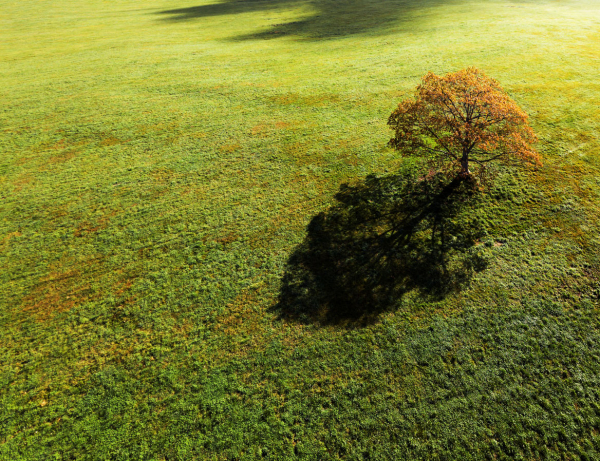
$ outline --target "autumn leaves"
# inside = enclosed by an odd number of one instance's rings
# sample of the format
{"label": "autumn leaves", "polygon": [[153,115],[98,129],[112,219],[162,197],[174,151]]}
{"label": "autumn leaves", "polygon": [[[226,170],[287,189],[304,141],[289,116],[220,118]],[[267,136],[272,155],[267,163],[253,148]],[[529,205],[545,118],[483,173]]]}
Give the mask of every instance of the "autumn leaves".
{"label": "autumn leaves", "polygon": [[496,81],[473,67],[439,77],[430,72],[423,77],[414,97],[401,102],[388,119],[388,124],[395,134],[388,144],[403,156],[424,158],[435,171],[442,171],[463,177],[483,177],[487,171],[489,162],[499,161],[507,163],[512,161],[541,166],[540,156],[532,146],[538,140],[528,123],[528,116],[506,93]]}

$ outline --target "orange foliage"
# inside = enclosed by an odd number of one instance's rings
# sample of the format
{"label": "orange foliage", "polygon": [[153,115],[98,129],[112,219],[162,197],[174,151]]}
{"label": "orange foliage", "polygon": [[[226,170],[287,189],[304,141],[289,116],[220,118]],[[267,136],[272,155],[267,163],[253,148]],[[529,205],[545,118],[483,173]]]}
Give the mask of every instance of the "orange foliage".
{"label": "orange foliage", "polygon": [[532,146],[538,140],[528,123],[528,116],[504,91],[496,81],[473,67],[440,77],[430,72],[424,76],[414,98],[402,101],[389,118],[388,125],[396,132],[389,144],[405,156],[421,156],[446,168],[457,169],[462,177],[471,175],[470,167],[473,163],[478,166],[479,173],[485,170],[487,163],[497,160],[506,162],[514,160],[541,166],[540,156]]}

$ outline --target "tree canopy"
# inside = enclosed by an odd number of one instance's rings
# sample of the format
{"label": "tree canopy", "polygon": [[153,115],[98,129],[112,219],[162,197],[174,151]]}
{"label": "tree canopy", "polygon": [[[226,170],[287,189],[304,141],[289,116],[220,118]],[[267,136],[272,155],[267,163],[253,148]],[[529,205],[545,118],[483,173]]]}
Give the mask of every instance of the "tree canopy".
{"label": "tree canopy", "polygon": [[476,174],[481,174],[491,161],[518,161],[541,166],[540,154],[531,146],[538,140],[528,122],[528,116],[506,93],[496,81],[474,67],[470,67],[441,77],[430,72],[423,77],[414,97],[401,102],[389,118],[388,123],[395,133],[389,144],[403,155],[424,157],[441,168],[452,171],[464,177],[472,176],[471,168],[474,163],[477,168]]}

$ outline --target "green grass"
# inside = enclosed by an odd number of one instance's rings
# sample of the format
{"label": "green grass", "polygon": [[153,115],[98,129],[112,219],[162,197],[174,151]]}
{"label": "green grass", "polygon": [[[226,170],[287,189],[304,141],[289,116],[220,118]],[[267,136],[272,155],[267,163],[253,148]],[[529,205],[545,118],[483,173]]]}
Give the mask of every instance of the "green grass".
{"label": "green grass", "polygon": [[[88,459],[92,460],[411,459],[600,459],[599,255],[600,82],[600,11],[595,1],[303,1],[149,2],[48,0],[36,2],[3,1],[0,10],[0,264],[0,460]],[[484,262],[454,284],[445,272],[439,280],[450,290],[434,290],[399,257],[380,269],[405,277],[381,279],[361,270],[362,244],[390,223],[378,220],[363,227],[359,213],[376,216],[379,206],[404,209],[394,178],[408,167],[387,146],[386,117],[427,71],[443,73],[476,65],[498,80],[531,117],[545,165],[538,171],[506,169],[485,193],[444,218],[450,233],[464,243],[447,261],[451,272],[468,254]],[[426,218],[405,255],[423,256],[433,220]],[[353,208],[351,200],[378,199]]]}

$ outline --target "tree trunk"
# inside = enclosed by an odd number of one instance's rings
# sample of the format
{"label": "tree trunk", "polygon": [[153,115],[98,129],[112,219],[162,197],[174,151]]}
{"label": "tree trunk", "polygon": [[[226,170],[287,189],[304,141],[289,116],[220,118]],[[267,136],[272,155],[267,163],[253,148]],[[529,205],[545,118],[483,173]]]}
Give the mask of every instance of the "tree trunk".
{"label": "tree trunk", "polygon": [[460,176],[465,178],[470,176],[471,173],[469,169],[469,162],[468,157],[466,154],[460,159],[461,167]]}

